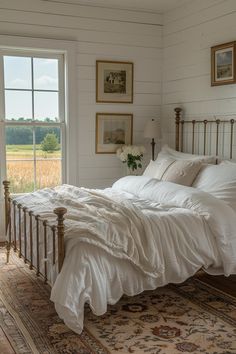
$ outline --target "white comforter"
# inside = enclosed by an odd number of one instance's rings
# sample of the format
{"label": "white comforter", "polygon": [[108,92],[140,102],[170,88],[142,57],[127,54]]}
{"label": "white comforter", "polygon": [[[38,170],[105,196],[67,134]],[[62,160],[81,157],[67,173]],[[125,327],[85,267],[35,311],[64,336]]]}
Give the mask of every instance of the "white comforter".
{"label": "white comforter", "polygon": [[70,328],[79,333],[83,327],[83,314],[85,301],[89,303],[94,313],[99,315],[106,312],[107,303],[114,304],[123,294],[134,295],[148,289],[153,289],[171,282],[182,282],[202,267],[214,274],[228,274],[236,273],[236,216],[234,211],[224,203],[209,194],[190,187],[185,187],[168,182],[163,182],[143,176],[137,177],[130,176],[120,179],[110,188],[103,190],[91,190],[64,185],[53,189],[46,189],[17,199],[49,219],[54,217],[51,210],[58,206],[65,206],[68,210],[66,222],[66,257],[62,269],[52,289],[51,298],[59,315]]}

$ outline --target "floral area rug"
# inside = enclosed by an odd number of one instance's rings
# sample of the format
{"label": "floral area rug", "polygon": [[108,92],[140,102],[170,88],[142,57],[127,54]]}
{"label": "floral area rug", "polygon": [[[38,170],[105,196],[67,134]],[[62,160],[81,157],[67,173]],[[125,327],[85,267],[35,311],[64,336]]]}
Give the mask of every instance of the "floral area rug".
{"label": "floral area rug", "polygon": [[135,297],[124,296],[116,305],[109,306],[106,314],[97,318],[87,306],[85,312],[85,328],[81,335],[76,334],[66,327],[58,317],[49,299],[50,289],[20,260],[13,253],[9,264],[5,265],[5,255],[2,249],[0,253],[0,354],[35,354],[39,353],[48,354],[54,353],[73,354],[143,353],[160,354],[202,353],[207,354],[236,354],[236,299],[217,290],[194,278],[180,285],[172,285],[149,292],[143,293]]}

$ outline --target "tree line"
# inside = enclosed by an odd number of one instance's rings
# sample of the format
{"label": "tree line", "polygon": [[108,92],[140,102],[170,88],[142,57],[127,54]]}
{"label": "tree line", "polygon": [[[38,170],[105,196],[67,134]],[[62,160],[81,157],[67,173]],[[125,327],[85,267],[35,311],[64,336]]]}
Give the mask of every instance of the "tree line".
{"label": "tree line", "polygon": [[[33,137],[32,128],[25,126],[7,126],[6,129],[6,145],[26,145],[33,144]],[[35,127],[35,143],[37,144],[41,144],[46,136],[49,134],[54,134],[56,137],[58,142],[60,143],[60,128],[58,127],[50,127],[38,126],[40,127]],[[51,120],[48,117],[44,120],[47,122],[55,123],[55,121]],[[20,121],[25,121],[27,120],[21,119],[17,120]]]}

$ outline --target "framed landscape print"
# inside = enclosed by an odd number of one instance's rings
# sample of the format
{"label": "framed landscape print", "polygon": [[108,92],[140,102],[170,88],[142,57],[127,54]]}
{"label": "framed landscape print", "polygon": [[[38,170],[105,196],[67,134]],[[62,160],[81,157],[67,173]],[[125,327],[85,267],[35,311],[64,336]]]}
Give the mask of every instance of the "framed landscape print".
{"label": "framed landscape print", "polygon": [[132,143],[133,114],[113,113],[96,113],[96,153],[101,153],[105,154],[106,153],[114,154],[120,145],[131,145]]}
{"label": "framed landscape print", "polygon": [[235,52],[236,42],[230,42],[224,44],[218,45],[211,48],[211,85],[213,86],[220,85],[231,84],[236,82],[236,67],[235,62],[236,64]]}
{"label": "framed landscape print", "polygon": [[133,63],[129,62],[103,61],[98,60],[96,63],[96,102],[113,103],[133,103]]}

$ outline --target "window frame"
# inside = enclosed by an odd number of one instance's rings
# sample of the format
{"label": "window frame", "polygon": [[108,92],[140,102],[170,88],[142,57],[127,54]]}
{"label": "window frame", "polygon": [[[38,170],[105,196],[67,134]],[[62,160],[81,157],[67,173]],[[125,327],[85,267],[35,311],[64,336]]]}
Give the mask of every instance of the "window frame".
{"label": "window frame", "polygon": [[[64,83],[65,95],[65,117],[66,135],[64,145],[66,148],[64,161],[66,173],[65,179],[65,183],[75,185],[79,185],[78,174],[79,161],[78,158],[78,106],[78,90],[76,73],[77,71],[77,58],[78,44],[76,40],[66,40],[35,37],[27,36],[29,37],[6,35],[0,35],[0,50],[15,51],[27,51],[44,53],[62,54],[64,57],[64,67],[65,79]],[[0,241],[5,240],[4,213],[4,200],[2,182],[5,176],[1,173],[0,178]],[[1,110],[3,106],[2,97],[4,95],[0,95],[0,117],[2,114]],[[5,155],[5,151],[0,151],[0,158]],[[4,139],[4,147],[5,145],[5,133],[4,136],[0,136],[0,139]],[[0,159],[1,167],[2,165],[5,172],[7,167],[3,165]],[[4,68],[1,64],[0,67]],[[2,128],[1,131],[5,131]]]}
{"label": "window frame", "polygon": [[[1,105],[2,109],[0,113],[0,136],[3,136],[5,132],[5,128],[11,126],[27,126],[33,128],[42,126],[53,127],[60,127],[61,143],[61,175],[60,177],[61,183],[66,183],[66,166],[65,162],[66,150],[66,143],[65,108],[65,89],[64,56],[61,54],[43,52],[42,55],[39,51],[27,50],[5,50],[0,48],[0,56],[1,74],[2,80],[0,84],[0,95],[2,98],[3,104]],[[40,92],[58,92],[58,102],[59,122],[51,123],[37,121],[34,117],[34,109],[33,109],[31,122],[16,121],[7,120],[5,116],[5,90],[12,90],[4,87],[4,56],[26,57],[33,58],[37,58],[58,59],[58,91],[54,90],[51,91],[34,89],[33,83],[31,89],[15,89],[12,91],[27,91],[32,93],[32,109],[34,106],[34,101],[33,94],[35,91]],[[1,150],[0,157],[0,165],[3,166],[1,173],[2,173],[1,180],[5,179],[7,178],[6,169],[7,165],[5,135],[4,137],[0,149]],[[36,185],[37,177],[36,159],[35,148],[33,150],[34,180],[34,186]],[[35,147],[35,142],[33,138],[33,144]],[[33,75],[33,68],[30,69]],[[35,130],[32,136],[35,137]]]}

